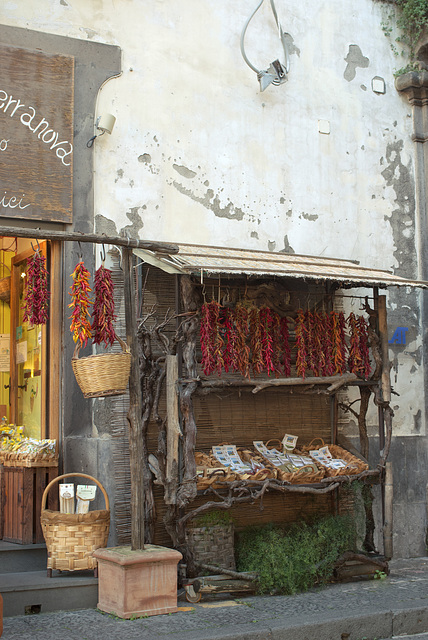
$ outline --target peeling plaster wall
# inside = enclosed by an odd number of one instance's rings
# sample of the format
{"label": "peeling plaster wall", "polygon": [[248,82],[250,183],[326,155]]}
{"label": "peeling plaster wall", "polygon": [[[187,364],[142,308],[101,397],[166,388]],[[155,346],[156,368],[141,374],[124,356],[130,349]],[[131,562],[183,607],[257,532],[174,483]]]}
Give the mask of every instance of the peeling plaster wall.
{"label": "peeling plaster wall", "polygon": [[[365,266],[380,267],[410,278],[418,278],[418,229],[415,214],[415,181],[411,107],[395,90],[393,72],[398,64],[380,26],[390,8],[380,2],[341,0],[276,0],[279,17],[289,36],[291,59],[288,83],[260,92],[255,73],[246,65],[239,51],[241,31],[254,6],[246,0],[231,3],[218,0],[130,0],[118,3],[108,0],[23,0],[19,3],[5,0],[0,8],[1,23],[115,45],[123,49],[122,76],[107,82],[100,92],[97,113],[110,112],[118,117],[112,136],[105,135],[95,140],[95,229],[110,235],[121,233],[157,240],[210,244],[358,259]],[[396,327],[408,327],[406,345],[391,345],[393,386],[400,396],[394,404],[396,436],[425,436],[424,384],[419,293],[392,290],[388,294],[390,336]],[[268,1],[250,23],[245,42],[245,51],[254,65],[264,69],[282,53]],[[385,79],[385,95],[372,91],[373,77]],[[330,134],[319,133],[319,121],[329,125]]]}

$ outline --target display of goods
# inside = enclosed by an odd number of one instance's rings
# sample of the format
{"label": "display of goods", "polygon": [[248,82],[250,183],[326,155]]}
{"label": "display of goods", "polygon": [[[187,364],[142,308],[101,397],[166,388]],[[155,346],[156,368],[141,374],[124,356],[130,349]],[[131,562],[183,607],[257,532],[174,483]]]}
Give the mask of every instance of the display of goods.
{"label": "display of goods", "polygon": [[23,427],[14,427],[14,425],[6,425],[12,428],[8,435],[4,429],[4,436],[0,438],[0,460],[6,466],[56,466],[58,461],[56,440],[48,439],[38,440],[23,436]]}
{"label": "display of goods", "polygon": [[48,273],[46,269],[46,258],[37,250],[27,261],[27,275],[23,321],[27,322],[31,325],[45,325],[48,319],[49,296],[48,285]]}
{"label": "display of goods", "polygon": [[72,314],[70,317],[72,321],[70,329],[73,334],[73,339],[75,343],[79,343],[82,348],[86,346],[89,339],[92,335],[91,329],[89,308],[91,303],[89,295],[92,290],[89,284],[89,278],[90,274],[84,265],[82,259],[76,266],[74,271],[71,275],[73,281],[70,294],[72,298],[72,302],[68,306],[73,309]]}
{"label": "display of goods", "polygon": [[307,445],[301,448],[303,451],[310,454],[318,465],[324,465],[326,477],[357,475],[369,469],[369,465],[365,461],[352,454],[348,451],[337,445],[333,444],[326,445],[322,438],[316,438]]}
{"label": "display of goods", "polygon": [[115,340],[115,333],[113,325],[116,318],[115,313],[114,296],[114,287],[110,270],[101,265],[96,271],[94,279],[94,301],[92,313],[92,322],[91,329],[94,343],[99,345],[104,343],[106,347],[113,344]]}
{"label": "display of goods", "polygon": [[23,433],[25,428],[22,426],[17,426],[13,424],[8,424],[4,417],[0,425],[0,451],[12,451],[17,450],[22,443],[24,439]]}
{"label": "display of goods", "polygon": [[[206,376],[216,372],[220,377],[222,371],[240,373],[246,377],[263,374],[290,377],[291,373],[291,346],[287,319],[268,307],[260,307],[238,303],[235,309],[223,307],[216,301],[203,304],[201,311],[200,339],[202,354],[202,367]],[[342,312],[324,312],[298,309],[295,318],[295,364],[297,376],[304,378],[309,374],[318,378],[344,374],[347,370],[367,380],[371,370],[367,321],[362,315],[358,317],[351,313],[347,320]]]}

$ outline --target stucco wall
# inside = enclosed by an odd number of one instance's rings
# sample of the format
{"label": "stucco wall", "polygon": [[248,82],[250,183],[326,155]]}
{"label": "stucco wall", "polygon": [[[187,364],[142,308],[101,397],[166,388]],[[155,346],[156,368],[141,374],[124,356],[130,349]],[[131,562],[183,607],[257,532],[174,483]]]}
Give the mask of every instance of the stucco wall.
{"label": "stucco wall", "polygon": [[[147,239],[231,246],[358,259],[365,266],[385,268],[414,279],[421,273],[416,247],[420,226],[415,210],[415,180],[411,106],[394,89],[393,70],[400,65],[380,27],[390,6],[372,0],[276,1],[279,18],[289,36],[291,59],[288,83],[261,93],[255,73],[245,63],[240,52],[240,32],[257,2],[210,0],[128,0],[121,2],[98,0],[25,0],[1,3],[0,23],[117,46],[122,49],[122,76],[106,83],[100,92],[95,115],[111,111],[118,119],[112,135],[104,135],[94,142],[95,230],[112,234],[124,232]],[[405,345],[391,346],[394,388],[400,395],[394,403],[396,436],[425,436],[424,382],[419,292],[388,292],[390,335],[399,326],[408,328]],[[265,69],[282,51],[268,0],[250,23],[245,42],[246,53],[255,66]],[[385,79],[385,94],[372,91],[372,78]],[[418,550],[423,552],[425,524],[418,529]],[[328,122],[329,134],[319,132],[319,120]],[[423,504],[418,511],[422,523],[426,517]],[[404,545],[397,541],[396,552],[404,554]]]}

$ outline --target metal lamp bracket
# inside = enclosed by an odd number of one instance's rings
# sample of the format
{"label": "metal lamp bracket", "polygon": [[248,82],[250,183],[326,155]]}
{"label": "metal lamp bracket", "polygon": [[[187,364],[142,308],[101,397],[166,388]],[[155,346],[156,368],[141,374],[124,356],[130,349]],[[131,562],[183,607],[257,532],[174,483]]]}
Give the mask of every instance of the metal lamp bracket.
{"label": "metal lamp bracket", "polygon": [[258,5],[246,22],[242,31],[240,45],[242,55],[246,63],[257,75],[260,85],[260,90],[263,91],[271,84],[277,86],[286,82],[288,78],[289,66],[289,54],[286,39],[286,32],[284,32],[278,18],[275,5],[274,0],[270,0],[271,7],[275,20],[284,52],[284,62],[280,62],[278,59],[273,61],[266,70],[259,69],[250,62],[245,52],[244,45],[245,35],[250,22],[265,0],[260,0]]}

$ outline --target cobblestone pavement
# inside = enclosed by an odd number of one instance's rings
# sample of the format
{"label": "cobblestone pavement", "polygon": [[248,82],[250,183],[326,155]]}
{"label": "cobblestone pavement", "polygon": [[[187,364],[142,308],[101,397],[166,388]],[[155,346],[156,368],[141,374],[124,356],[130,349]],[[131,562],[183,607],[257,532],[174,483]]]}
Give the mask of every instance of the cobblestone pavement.
{"label": "cobblestone pavement", "polygon": [[258,596],[233,599],[207,599],[193,607],[180,598],[178,613],[133,620],[121,620],[93,609],[4,618],[3,640],[167,640],[267,640],[377,640],[410,634],[421,634],[415,640],[428,640],[428,558],[391,561],[391,575],[383,580],[332,585],[292,596]]}

